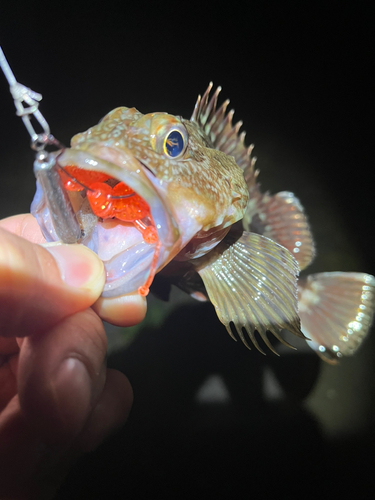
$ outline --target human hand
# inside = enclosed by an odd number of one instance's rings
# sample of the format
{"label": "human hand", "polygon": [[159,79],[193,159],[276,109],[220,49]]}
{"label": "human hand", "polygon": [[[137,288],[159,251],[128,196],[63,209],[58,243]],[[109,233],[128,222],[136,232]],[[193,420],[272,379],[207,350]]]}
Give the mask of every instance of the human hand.
{"label": "human hand", "polygon": [[100,317],[119,325],[128,326],[142,321],[146,311],[146,300],[138,295],[112,299],[99,299],[105,280],[103,264],[93,252],[80,245],[56,245],[45,248],[37,244],[45,241],[34,218],[30,214],[0,220],[0,497],[11,499],[51,498],[73,461],[81,454],[94,448],[112,432],[121,426],[127,418],[132,402],[132,389],[126,377],[118,371],[105,369],[106,337]]}

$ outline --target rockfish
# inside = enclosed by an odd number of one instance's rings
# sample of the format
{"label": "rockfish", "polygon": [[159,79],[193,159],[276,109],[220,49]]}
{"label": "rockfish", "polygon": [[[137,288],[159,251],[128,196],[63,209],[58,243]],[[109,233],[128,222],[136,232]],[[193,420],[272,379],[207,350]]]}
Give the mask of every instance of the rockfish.
{"label": "rockfish", "polygon": [[202,98],[199,96],[190,120],[164,113],[143,114],[134,108],[119,107],[107,114],[98,124],[72,138],[71,147],[57,152],[53,187],[64,201],[63,206],[53,206],[54,200],[47,196],[46,179],[37,172],[37,190],[31,209],[48,241],[78,242],[92,249],[104,262],[107,274],[103,296],[108,297],[136,292],[146,296],[156,272],[198,299],[209,299],[215,307],[218,317],[235,340],[235,331],[248,348],[250,339],[257,349],[263,352],[253,332],[257,331],[267,347],[276,352],[267,335],[269,331],[281,342],[289,346],[280,333],[285,329],[308,340],[308,344],[325,360],[332,362],[355,351],[368,332],[374,312],[375,277],[364,273],[320,273],[298,280],[298,272],[310,264],[316,254],[313,239],[303,207],[294,194],[286,191],[273,195],[261,192],[251,146],[244,145],[245,132],[239,132],[242,122],[232,123],[233,111],[227,112],[228,100],[218,107],[219,86],[210,99],[211,83]]}

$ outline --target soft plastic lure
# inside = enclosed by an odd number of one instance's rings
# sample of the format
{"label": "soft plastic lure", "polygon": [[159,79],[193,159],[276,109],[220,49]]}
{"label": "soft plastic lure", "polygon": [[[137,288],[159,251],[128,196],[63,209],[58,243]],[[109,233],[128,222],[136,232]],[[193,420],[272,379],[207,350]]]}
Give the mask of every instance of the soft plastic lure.
{"label": "soft plastic lure", "polygon": [[140,295],[147,295],[155,273],[160,250],[160,243],[155,225],[151,215],[150,208],[146,202],[127,185],[122,182],[118,182],[113,178],[103,173],[84,170],[73,166],[58,169],[64,187],[67,191],[80,193],[85,191],[90,207],[94,215],[103,220],[110,219],[115,219],[133,224],[136,229],[140,231],[145,242],[151,245],[155,245],[154,255],[151,263],[149,275],[144,285],[138,288]]}

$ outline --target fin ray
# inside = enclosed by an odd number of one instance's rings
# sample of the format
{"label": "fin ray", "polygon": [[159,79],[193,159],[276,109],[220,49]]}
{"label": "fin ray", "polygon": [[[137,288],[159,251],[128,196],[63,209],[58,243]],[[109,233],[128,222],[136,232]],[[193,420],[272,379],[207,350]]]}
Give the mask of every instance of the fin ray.
{"label": "fin ray", "polygon": [[364,273],[348,273],[334,272],[310,275],[299,282],[299,311],[303,333],[312,341],[307,343],[324,359],[329,362],[334,363],[342,356],[353,355],[367,335],[371,325],[375,310],[375,277]]}
{"label": "fin ray", "polygon": [[309,224],[300,201],[291,192],[280,192],[275,195],[262,194],[255,188],[249,201],[243,221],[245,230],[256,232],[270,238],[286,248],[291,252],[298,262],[301,270],[307,267],[313,261],[315,254],[315,248]]}
{"label": "fin ray", "polygon": [[245,345],[242,327],[246,330],[250,339],[258,350],[262,352],[253,331],[257,330],[267,346],[272,350],[275,350],[266,335],[267,330],[271,332],[279,339],[281,330],[286,329],[299,336],[304,337],[299,326],[299,319],[297,311],[297,291],[296,282],[298,274],[298,264],[288,250],[269,239],[257,234],[245,232],[236,242],[231,244],[226,239],[222,242],[209,254],[196,261],[196,269],[203,281],[209,297],[215,308],[220,320],[226,327],[229,333],[231,321]]}
{"label": "fin ray", "polygon": [[212,143],[213,147],[221,151],[234,157],[237,164],[244,171],[246,181],[249,187],[255,184],[255,180],[258,174],[254,169],[255,163],[255,159],[251,157],[253,146],[246,147],[244,141],[246,135],[244,131],[239,132],[242,125],[242,121],[232,124],[233,118],[234,110],[227,111],[229,100],[224,101],[218,108],[217,103],[221,87],[217,88],[209,100],[209,95],[213,87],[212,81],[210,83],[202,98],[199,95],[193,112],[190,120],[198,125],[208,141]]}
{"label": "fin ray", "polygon": [[[266,354],[260,347],[257,341],[251,328],[251,319],[248,314],[246,318],[243,310],[238,310],[236,314],[241,315],[241,326],[236,326],[237,333],[244,344],[250,349],[243,334],[243,330],[244,328],[249,337],[252,342],[259,352]],[[256,314],[256,311],[253,310],[252,313],[253,319],[255,319],[254,323],[256,323],[258,331],[262,339],[265,343],[269,349],[277,355],[278,354],[270,343],[266,335],[266,331],[262,324],[262,320],[265,321],[265,318],[259,319],[260,314]],[[237,282],[237,286],[240,292],[246,295],[246,289],[239,280]],[[231,301],[232,305],[233,308],[233,301]]]}

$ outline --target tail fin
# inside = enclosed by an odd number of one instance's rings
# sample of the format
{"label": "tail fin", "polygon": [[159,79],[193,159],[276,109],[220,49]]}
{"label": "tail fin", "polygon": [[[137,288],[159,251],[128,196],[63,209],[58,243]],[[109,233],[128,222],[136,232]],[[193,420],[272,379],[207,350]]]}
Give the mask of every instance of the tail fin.
{"label": "tail fin", "polygon": [[366,336],[370,328],[373,319],[375,308],[375,277],[362,273],[352,273],[334,272],[314,274],[300,280],[298,284],[299,292],[299,314],[301,321],[301,330],[311,340],[307,343],[326,361],[335,364],[340,357],[351,355],[355,352]]}

